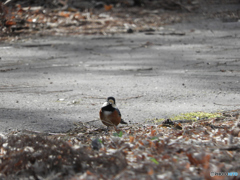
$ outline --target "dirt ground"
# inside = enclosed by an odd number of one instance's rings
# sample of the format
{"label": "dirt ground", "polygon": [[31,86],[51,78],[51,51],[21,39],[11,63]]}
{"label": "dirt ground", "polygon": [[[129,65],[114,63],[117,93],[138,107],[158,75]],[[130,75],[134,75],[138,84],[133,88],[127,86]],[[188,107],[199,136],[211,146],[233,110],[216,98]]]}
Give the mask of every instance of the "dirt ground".
{"label": "dirt ground", "polygon": [[[28,30],[23,24],[24,30],[1,34],[0,56],[0,179],[70,179],[74,180],[87,179],[207,179],[215,180],[224,179],[239,179],[240,168],[239,148],[240,127],[239,118],[240,95],[239,70],[240,63],[239,52],[240,44],[239,37],[240,20],[239,2],[233,1],[198,1],[203,3],[199,8],[195,9],[187,4],[179,4],[174,11],[163,9],[148,9],[140,7],[111,9],[105,20],[99,19],[100,15],[79,21],[77,25],[67,21],[69,13],[59,11],[59,20],[64,23],[55,28],[56,23],[52,23],[42,32],[37,27]],[[99,119],[99,109],[108,96],[114,96],[123,118],[128,123],[106,133]],[[166,120],[174,114],[199,111],[210,112],[224,112],[213,118],[177,121]],[[123,17],[113,21],[109,21],[114,14],[122,15],[126,12]],[[88,28],[98,25],[101,20],[99,32]],[[52,19],[56,14],[57,10],[46,19]],[[153,123],[157,119],[165,119],[163,122]],[[167,1],[172,2],[199,2],[197,1]],[[128,18],[129,13],[134,14],[134,19]],[[126,24],[119,28],[118,22]],[[88,25],[82,28],[81,22]],[[164,13],[156,17],[156,13]],[[139,16],[143,11],[145,16]],[[169,3],[166,8],[173,6]],[[131,21],[136,23],[130,26]]]}
{"label": "dirt ground", "polygon": [[239,90],[240,86],[239,79],[239,29],[240,25],[237,17],[228,15],[230,10],[237,15],[239,4],[230,4],[225,5],[215,4],[211,6],[201,8],[201,12],[188,14],[181,23],[161,26],[158,31],[140,32],[128,34],[58,36],[31,36],[17,41],[1,43],[0,48],[0,86],[1,98],[0,109],[1,119],[0,126],[2,132],[25,129],[43,132],[64,132],[72,128],[75,122],[87,122],[95,120],[97,125],[102,126],[98,121],[98,110],[108,96],[114,96],[125,120],[131,123],[140,123],[157,118],[165,118],[172,115],[186,112],[199,111],[213,112],[223,110],[239,108]]}

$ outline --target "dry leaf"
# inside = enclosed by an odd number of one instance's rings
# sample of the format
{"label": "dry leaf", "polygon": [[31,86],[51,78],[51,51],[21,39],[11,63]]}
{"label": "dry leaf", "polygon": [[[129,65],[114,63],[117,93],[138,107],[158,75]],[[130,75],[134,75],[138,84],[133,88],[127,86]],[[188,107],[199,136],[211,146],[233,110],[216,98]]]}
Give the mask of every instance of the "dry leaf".
{"label": "dry leaf", "polygon": [[133,143],[134,139],[134,137],[133,136],[129,136],[129,142],[132,143]]}
{"label": "dry leaf", "polygon": [[181,123],[175,123],[174,126],[177,130],[178,129],[182,130],[182,126]]}
{"label": "dry leaf", "polygon": [[140,143],[138,144],[144,145],[144,144],[141,140],[137,141]]}
{"label": "dry leaf", "polygon": [[29,18],[25,21],[29,22],[33,22],[33,19],[31,18]]}
{"label": "dry leaf", "polygon": [[67,17],[66,18],[70,16],[70,13],[68,12],[61,11],[61,13],[60,11],[58,15],[63,17]]}
{"label": "dry leaf", "polygon": [[110,11],[113,7],[113,5],[104,5],[104,9],[107,11]]}
{"label": "dry leaf", "polygon": [[87,170],[86,173],[88,175],[94,175],[91,171]]}
{"label": "dry leaf", "polygon": [[152,168],[148,171],[148,175],[150,175],[150,176],[154,174],[154,170]]}
{"label": "dry leaf", "polygon": [[167,154],[166,154],[162,156],[163,161],[164,159],[168,159],[172,157],[171,156]]}
{"label": "dry leaf", "polygon": [[186,163],[185,168],[188,169],[190,168],[190,163]]}
{"label": "dry leaf", "polygon": [[150,136],[155,136],[156,134],[156,130],[151,130],[151,132]]}
{"label": "dry leaf", "polygon": [[13,25],[16,25],[16,22],[12,21],[6,21],[5,24],[6,27],[9,27]]}
{"label": "dry leaf", "polygon": [[199,164],[199,160],[197,160],[197,159],[193,157],[191,153],[186,153],[187,158],[188,156],[189,162],[193,165],[198,165]]}

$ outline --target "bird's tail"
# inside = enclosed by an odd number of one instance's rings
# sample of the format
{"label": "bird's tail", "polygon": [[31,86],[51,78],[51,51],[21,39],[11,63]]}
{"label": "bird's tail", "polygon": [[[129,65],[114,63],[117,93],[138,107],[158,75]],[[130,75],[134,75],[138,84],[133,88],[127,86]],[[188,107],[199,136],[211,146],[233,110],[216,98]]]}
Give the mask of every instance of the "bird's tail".
{"label": "bird's tail", "polygon": [[125,122],[122,118],[120,122],[122,124],[127,124],[129,123]]}

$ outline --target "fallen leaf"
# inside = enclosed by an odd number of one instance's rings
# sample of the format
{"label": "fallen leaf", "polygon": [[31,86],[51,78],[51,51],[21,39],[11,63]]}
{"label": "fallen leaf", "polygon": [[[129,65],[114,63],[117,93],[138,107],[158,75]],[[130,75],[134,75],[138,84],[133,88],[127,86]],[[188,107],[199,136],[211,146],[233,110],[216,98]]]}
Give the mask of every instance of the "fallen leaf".
{"label": "fallen leaf", "polygon": [[150,160],[156,164],[158,165],[159,163],[155,158],[151,157]]}
{"label": "fallen leaf", "polygon": [[132,143],[133,143],[134,139],[134,137],[133,136],[129,136],[129,142]]}
{"label": "fallen leaf", "polygon": [[110,11],[113,7],[113,5],[104,5],[104,9],[107,11]]}
{"label": "fallen leaf", "polygon": [[182,126],[181,123],[175,123],[174,126],[174,128],[182,130]]}
{"label": "fallen leaf", "polygon": [[186,163],[185,168],[188,169],[190,168],[190,163]]}
{"label": "fallen leaf", "polygon": [[154,170],[152,168],[148,171],[148,175],[150,175],[150,176],[154,174]]}
{"label": "fallen leaf", "polygon": [[93,173],[91,171],[87,170],[86,173],[88,175],[93,175]]}
{"label": "fallen leaf", "polygon": [[162,156],[163,161],[164,159],[168,159],[172,157],[171,156],[167,154],[166,154]]}
{"label": "fallen leaf", "polygon": [[5,26],[10,27],[8,26],[16,25],[16,22],[12,21],[6,21],[5,24]]}
{"label": "fallen leaf", "polygon": [[144,144],[141,140],[137,141],[140,143],[138,144],[144,145]]}
{"label": "fallen leaf", "polygon": [[193,157],[191,153],[186,153],[187,158],[188,156],[189,162],[193,165],[198,165],[199,163],[199,161],[195,158]]}
{"label": "fallen leaf", "polygon": [[63,17],[67,17],[66,18],[70,16],[70,13],[69,12],[65,12],[61,11],[61,13],[60,11],[58,15]]}
{"label": "fallen leaf", "polygon": [[149,135],[154,136],[156,135],[156,130],[151,130],[151,134]]}

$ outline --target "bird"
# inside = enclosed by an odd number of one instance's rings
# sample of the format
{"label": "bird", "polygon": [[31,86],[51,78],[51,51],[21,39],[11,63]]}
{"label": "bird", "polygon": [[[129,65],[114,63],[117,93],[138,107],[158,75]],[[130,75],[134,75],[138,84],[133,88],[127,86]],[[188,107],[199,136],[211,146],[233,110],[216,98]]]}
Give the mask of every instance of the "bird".
{"label": "bird", "polygon": [[106,101],[102,106],[99,113],[100,118],[103,124],[107,126],[107,129],[110,126],[117,126],[119,123],[124,124],[128,124],[121,118],[121,114],[120,111],[116,106],[116,101],[114,97],[108,97]]}

